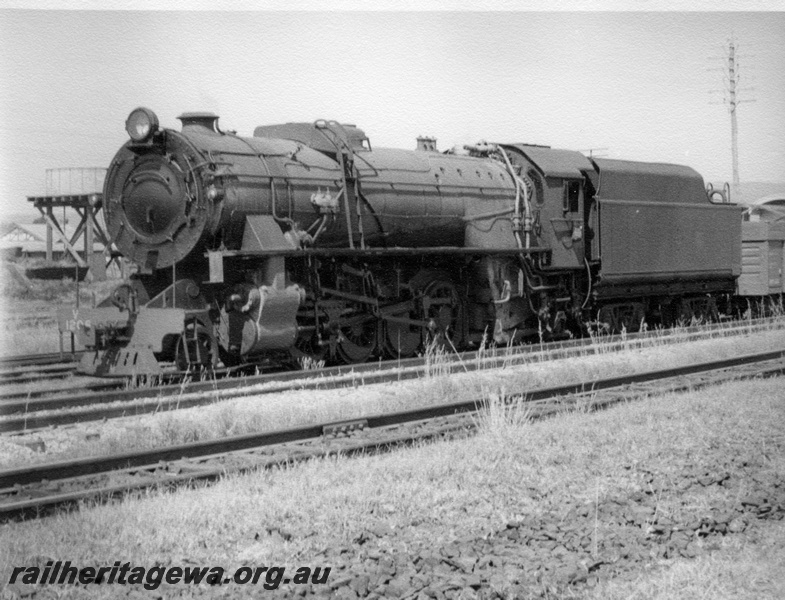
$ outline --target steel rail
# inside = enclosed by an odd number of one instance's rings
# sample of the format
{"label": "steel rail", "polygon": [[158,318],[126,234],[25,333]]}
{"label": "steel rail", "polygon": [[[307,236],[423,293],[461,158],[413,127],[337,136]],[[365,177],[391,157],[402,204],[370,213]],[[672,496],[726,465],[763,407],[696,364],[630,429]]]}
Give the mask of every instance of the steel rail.
{"label": "steel rail", "polygon": [[[0,471],[0,496],[11,498],[25,495],[24,486],[45,482],[45,486],[58,488],[55,482],[106,474],[127,469],[152,471],[165,470],[169,461],[193,460],[287,444],[314,441],[327,434],[356,429],[376,429],[477,412],[487,404],[485,399],[474,399],[391,413],[374,415],[353,420],[291,428],[285,430],[247,434],[197,442],[157,449],[123,453],[105,457],[92,457],[56,462]],[[535,390],[522,391],[515,395],[530,403],[579,394],[591,394],[675,378],[737,368],[770,361],[777,361],[768,371],[782,374],[784,367],[785,349],[775,351],[753,354],[678,367]],[[103,485],[97,489],[88,489],[45,496],[46,490],[34,490],[34,494],[44,494],[44,497],[13,500],[0,504],[0,517],[40,508],[49,505],[117,492],[116,487]],[[190,467],[180,480],[215,476],[214,471]],[[143,478],[141,482],[122,482],[121,487],[126,490],[157,484]],[[221,472],[228,472],[224,464]],[[167,476],[163,483],[172,479]]]}
{"label": "steel rail", "polygon": [[[73,362],[70,352],[62,355],[56,351],[55,353],[33,354],[0,357],[0,368],[9,368],[27,366],[40,366],[68,362]],[[76,356],[82,353],[79,351]]]}
{"label": "steel rail", "polygon": [[[292,389],[333,389],[355,384],[360,376],[364,385],[419,378],[431,366],[423,357],[402,360],[324,368],[306,372],[300,371],[277,372],[247,377],[106,392],[100,395],[80,393],[63,397],[0,399],[0,414],[9,416],[0,420],[0,433],[16,433],[84,422],[154,413],[162,410],[185,409],[215,402],[217,393],[224,400],[256,394],[278,393]],[[519,347],[511,355],[506,349],[482,353],[475,351],[458,355],[445,355],[445,361],[436,367],[450,372],[490,369],[513,363],[531,354],[548,353],[553,358],[566,358],[573,352],[591,348],[591,340],[582,339]],[[625,347],[629,340],[617,340],[609,343],[603,342],[602,351],[606,352],[615,345]],[[716,329],[697,330],[689,335],[712,335]],[[44,415],[35,413],[55,410],[60,411],[76,408],[86,409]],[[282,384],[260,388],[264,384]],[[750,327],[745,326],[741,328],[745,333]],[[641,337],[635,343],[647,340]]]}
{"label": "steel rail", "polygon": [[14,369],[0,370],[0,382],[6,385],[23,382],[27,380],[33,381],[37,379],[46,378],[63,378],[75,372],[76,363],[56,363],[56,364],[41,366],[43,367],[29,366],[19,367]]}
{"label": "steel rail", "polygon": [[[38,354],[15,355],[0,357],[0,373],[4,369],[28,366],[39,366],[62,363],[76,364],[85,350],[79,350],[74,354],[67,352],[61,354],[57,352]],[[767,324],[785,326],[785,320],[769,317],[752,319],[727,321],[716,323],[682,327],[679,332],[689,333],[701,331],[709,331],[722,330],[731,327],[754,327]],[[623,334],[604,335],[600,336],[603,342],[613,342],[621,339],[634,340],[657,334],[655,330]],[[543,344],[532,344],[537,346],[573,342],[593,343],[591,338],[578,338],[578,339],[550,342]],[[671,335],[669,330],[662,330],[660,335]]]}
{"label": "steel rail", "polygon": [[[66,390],[60,389],[55,390],[49,389],[27,390],[10,390],[0,391],[0,407],[6,402],[12,405],[19,402],[24,403],[39,399],[46,399],[54,394],[61,393]],[[110,380],[91,378],[82,385],[75,389],[83,393],[86,391],[91,391],[93,396],[100,393],[124,387],[126,384],[124,380]],[[17,382],[10,382],[5,385],[11,385]]]}

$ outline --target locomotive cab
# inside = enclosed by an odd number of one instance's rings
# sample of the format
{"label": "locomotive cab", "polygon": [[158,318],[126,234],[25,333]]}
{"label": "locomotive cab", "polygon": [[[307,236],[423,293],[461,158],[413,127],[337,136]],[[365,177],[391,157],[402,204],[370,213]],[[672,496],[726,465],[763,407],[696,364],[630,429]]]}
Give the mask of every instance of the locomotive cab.
{"label": "locomotive cab", "polygon": [[585,258],[591,259],[591,246],[586,247],[585,240],[592,233],[591,212],[591,196],[587,191],[588,173],[593,172],[594,166],[585,156],[578,152],[531,145],[518,144],[510,147],[518,156],[521,170],[532,181],[533,193],[532,204],[534,231],[537,236],[537,244],[551,249],[550,264],[542,266],[546,271],[585,269]]}

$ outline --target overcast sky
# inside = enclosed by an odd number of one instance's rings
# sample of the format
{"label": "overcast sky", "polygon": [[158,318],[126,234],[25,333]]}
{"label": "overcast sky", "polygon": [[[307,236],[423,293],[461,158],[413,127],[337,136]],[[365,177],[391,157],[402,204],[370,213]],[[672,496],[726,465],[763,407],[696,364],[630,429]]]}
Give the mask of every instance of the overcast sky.
{"label": "overcast sky", "polygon": [[131,109],[144,105],[156,112],[163,126],[179,128],[178,114],[189,111],[211,111],[221,116],[220,127],[250,136],[255,125],[326,118],[358,124],[377,147],[414,148],[417,135],[435,135],[440,149],[480,140],[535,143],[580,150],[599,147],[607,157],[687,164],[711,181],[731,180],[730,120],[722,93],[709,93],[723,88],[722,59],[732,36],[738,45],[742,89],[740,99],[755,100],[738,108],[740,171],[742,181],[785,181],[785,12],[479,12],[457,11],[418,12],[155,11],[85,11],[0,9],[0,188],[4,213],[29,210],[26,196],[44,193],[46,168],[106,166],[125,139],[124,122]]}

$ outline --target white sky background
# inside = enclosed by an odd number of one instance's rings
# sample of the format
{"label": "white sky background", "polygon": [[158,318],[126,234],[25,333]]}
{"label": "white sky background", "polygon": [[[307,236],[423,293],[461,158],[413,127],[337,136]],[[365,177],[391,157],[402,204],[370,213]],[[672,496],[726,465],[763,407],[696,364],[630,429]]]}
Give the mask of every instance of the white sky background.
{"label": "white sky background", "polygon": [[46,168],[107,166],[125,140],[124,121],[133,107],[147,106],[157,113],[162,126],[179,128],[178,114],[189,111],[211,111],[221,116],[219,127],[250,136],[256,125],[327,118],[353,123],[364,129],[375,147],[414,148],[416,135],[435,135],[440,149],[480,140],[535,143],[570,149],[607,148],[607,157],[687,164],[712,181],[731,180],[730,119],[721,94],[708,93],[724,86],[721,59],[732,35],[738,44],[742,89],[740,99],[756,99],[738,109],[740,170],[741,181],[785,181],[785,12],[470,12],[466,11],[406,12],[73,11],[0,9],[0,195],[3,214],[32,211],[25,196],[44,193]]}

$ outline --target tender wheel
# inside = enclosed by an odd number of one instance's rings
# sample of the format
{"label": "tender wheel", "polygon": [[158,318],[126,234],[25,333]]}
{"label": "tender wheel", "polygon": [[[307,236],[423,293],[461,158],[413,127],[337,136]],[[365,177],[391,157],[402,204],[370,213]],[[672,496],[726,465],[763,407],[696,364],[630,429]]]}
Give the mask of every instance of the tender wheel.
{"label": "tender wheel", "polygon": [[207,328],[198,322],[187,323],[184,334],[179,336],[175,351],[175,363],[178,369],[182,371],[197,369],[202,370],[212,368],[216,351],[213,338]]}
{"label": "tender wheel", "polygon": [[699,322],[715,322],[719,320],[719,313],[714,298],[708,297],[698,297],[696,298],[686,298],[681,301],[679,307],[679,322],[685,325],[695,324]]}
{"label": "tender wheel", "polygon": [[645,310],[641,303],[634,302],[627,304],[618,304],[606,306],[601,308],[599,314],[599,322],[604,323],[610,333],[633,332],[638,332],[645,317]]}

